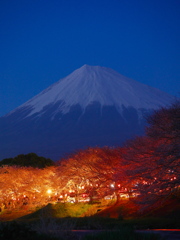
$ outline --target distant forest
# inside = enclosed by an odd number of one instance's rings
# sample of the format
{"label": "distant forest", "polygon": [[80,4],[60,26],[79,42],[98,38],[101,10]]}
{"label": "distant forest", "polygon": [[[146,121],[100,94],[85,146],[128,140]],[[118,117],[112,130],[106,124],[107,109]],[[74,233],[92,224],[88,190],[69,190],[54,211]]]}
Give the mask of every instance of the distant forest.
{"label": "distant forest", "polygon": [[7,158],[0,161],[0,166],[8,165],[9,166],[16,166],[29,167],[40,168],[44,168],[46,167],[55,165],[55,164],[51,159],[43,157],[41,157],[34,153],[30,153],[28,154],[21,154],[13,158]]}

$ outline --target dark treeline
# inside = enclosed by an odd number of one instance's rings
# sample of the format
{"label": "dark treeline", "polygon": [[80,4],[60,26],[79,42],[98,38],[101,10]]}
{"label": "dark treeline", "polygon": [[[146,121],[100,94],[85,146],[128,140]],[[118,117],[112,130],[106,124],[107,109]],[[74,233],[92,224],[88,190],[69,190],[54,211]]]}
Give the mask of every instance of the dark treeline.
{"label": "dark treeline", "polygon": [[34,153],[31,153],[27,154],[21,154],[13,158],[7,158],[0,161],[0,166],[6,165],[10,166],[17,165],[15,166],[29,167],[40,168],[44,168],[49,166],[53,166],[55,164],[51,159],[43,157],[41,157]]}

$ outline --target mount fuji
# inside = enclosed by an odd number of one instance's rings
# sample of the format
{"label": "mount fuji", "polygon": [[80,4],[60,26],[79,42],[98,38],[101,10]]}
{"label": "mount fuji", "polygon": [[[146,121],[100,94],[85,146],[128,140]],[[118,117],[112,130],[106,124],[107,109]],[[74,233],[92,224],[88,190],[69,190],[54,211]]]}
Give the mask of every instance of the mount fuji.
{"label": "mount fuji", "polygon": [[105,67],[84,65],[67,76],[49,87],[25,103],[6,115],[0,118],[0,159],[13,157],[19,154],[33,152],[41,156],[48,157],[56,161],[66,154],[76,150],[92,146],[119,146],[126,140],[134,136],[143,134],[143,130],[145,125],[145,115],[162,106],[166,106],[173,101],[173,97],[159,90],[125,77],[113,70]]}

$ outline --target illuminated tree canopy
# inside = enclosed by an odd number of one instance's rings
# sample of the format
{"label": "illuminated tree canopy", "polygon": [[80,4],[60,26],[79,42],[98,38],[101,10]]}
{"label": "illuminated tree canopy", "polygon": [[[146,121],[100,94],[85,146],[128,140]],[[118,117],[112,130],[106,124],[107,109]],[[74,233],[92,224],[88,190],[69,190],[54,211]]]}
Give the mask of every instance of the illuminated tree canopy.
{"label": "illuminated tree canopy", "polygon": [[142,187],[142,191],[149,193],[151,197],[153,193],[160,196],[162,195],[166,195],[173,191],[178,190],[180,186],[180,103],[176,102],[168,108],[162,108],[159,110],[154,112],[154,114],[148,118],[149,125],[146,130],[146,136],[137,138],[128,142],[126,146],[126,153],[124,156],[126,160],[129,164],[128,174],[130,179],[132,178],[137,180],[138,185]]}

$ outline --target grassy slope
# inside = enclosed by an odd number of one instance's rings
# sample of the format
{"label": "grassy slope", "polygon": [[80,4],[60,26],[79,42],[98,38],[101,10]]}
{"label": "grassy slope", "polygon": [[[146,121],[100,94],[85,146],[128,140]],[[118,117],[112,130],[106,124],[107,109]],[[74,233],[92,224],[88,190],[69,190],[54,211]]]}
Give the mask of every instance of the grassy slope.
{"label": "grassy slope", "polygon": [[145,216],[160,217],[169,218],[173,218],[179,220],[180,223],[180,198],[172,197],[174,196],[170,196],[165,199],[161,199],[155,203],[148,209],[144,215]]}
{"label": "grassy slope", "polygon": [[[91,221],[87,216],[94,216],[90,219],[95,219],[99,222],[107,221],[108,217],[112,219],[113,224],[118,223],[132,225],[139,229],[142,228],[180,228],[180,221],[179,217],[180,209],[180,203],[178,198],[172,198],[172,197],[162,201],[157,203],[142,216],[138,216],[136,215],[138,208],[136,204],[131,201],[121,201],[117,204],[108,203],[106,202],[93,204],[81,203],[76,204],[66,203],[49,204],[46,206],[38,210],[34,210],[22,209],[19,211],[16,210],[12,211],[6,211],[0,215],[0,221],[10,221],[15,219],[22,222],[30,222],[38,220],[42,218],[56,218],[54,219],[70,218],[74,221],[73,219],[81,217],[78,221],[82,222],[81,227],[84,223],[86,226],[90,223],[85,223],[85,221]],[[96,225],[100,224],[96,222]]]}

